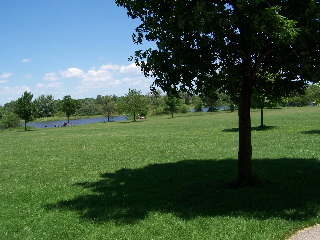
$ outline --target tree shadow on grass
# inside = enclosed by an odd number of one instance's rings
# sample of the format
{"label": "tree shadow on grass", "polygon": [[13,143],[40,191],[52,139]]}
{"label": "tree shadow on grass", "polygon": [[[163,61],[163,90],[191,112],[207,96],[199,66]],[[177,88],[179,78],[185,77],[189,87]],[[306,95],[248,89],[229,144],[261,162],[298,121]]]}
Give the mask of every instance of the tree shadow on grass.
{"label": "tree shadow on grass", "polygon": [[[252,127],[251,130],[254,131],[264,131],[271,130],[277,128],[276,126],[269,126],[263,125],[265,126]],[[232,128],[228,129],[224,129],[221,131],[226,132],[239,132],[239,128]]]}
{"label": "tree shadow on grass", "polygon": [[25,130],[19,130],[16,132],[24,132],[37,131],[37,129],[29,129]]}
{"label": "tree shadow on grass", "polygon": [[320,130],[311,130],[309,131],[304,131],[300,133],[307,134],[320,134]]}
{"label": "tree shadow on grass", "polygon": [[118,122],[123,124],[136,123],[140,123],[146,121],[146,120],[143,121],[141,120],[132,121],[134,120],[128,120],[126,121],[120,121]]}
{"label": "tree shadow on grass", "polygon": [[261,220],[273,217],[294,220],[305,220],[317,216],[320,210],[320,191],[318,185],[320,181],[320,162],[315,159],[266,159],[254,160],[254,166],[255,172],[260,178],[264,184],[259,187],[251,188],[232,188],[230,182],[236,177],[237,167],[237,159],[229,160],[187,160],[173,163],[155,164],[136,169],[122,169],[112,173],[105,173],[101,175],[101,179],[95,182],[84,182],[76,183],[74,187],[79,187],[90,189],[91,193],[79,196],[73,199],[62,201],[46,206],[49,209],[57,209],[73,211],[77,212],[81,218],[99,223],[99,222],[112,221],[118,224],[132,224],[147,217],[150,212],[171,213],[183,219],[191,219],[201,216],[239,216]]}

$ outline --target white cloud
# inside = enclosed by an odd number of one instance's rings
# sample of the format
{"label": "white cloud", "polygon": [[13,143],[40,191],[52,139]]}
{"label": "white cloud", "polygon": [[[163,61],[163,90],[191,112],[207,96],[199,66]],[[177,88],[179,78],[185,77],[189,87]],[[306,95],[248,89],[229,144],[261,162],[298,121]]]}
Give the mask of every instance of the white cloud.
{"label": "white cloud", "polygon": [[24,86],[7,87],[5,87],[1,88],[0,93],[3,94],[18,95],[22,94],[26,91],[30,92],[30,88],[24,85]]}
{"label": "white cloud", "polygon": [[52,72],[50,73],[45,74],[44,78],[43,76],[43,80],[50,81],[55,81],[59,80],[59,78],[55,72]]}
{"label": "white cloud", "polygon": [[97,70],[89,70],[85,76],[84,75],[84,80],[99,81],[107,81],[112,79],[113,75],[111,72],[101,69]]}
{"label": "white cloud", "polygon": [[40,84],[42,83],[35,85],[39,88],[57,88],[62,86],[64,84],[59,82],[55,82],[54,83],[44,84]]}
{"label": "white cloud", "polygon": [[13,75],[13,73],[2,73],[4,74],[0,75],[0,79],[6,79]]}
{"label": "white cloud", "polygon": [[112,87],[114,87],[121,84],[122,82],[119,78],[119,74],[121,66],[117,65],[102,65],[98,70],[94,70],[93,68],[86,73],[82,76],[83,79],[80,86],[76,87],[76,91],[79,93],[87,92],[91,89],[104,89]]}
{"label": "white cloud", "polygon": [[[61,70],[56,72],[47,73],[43,78],[44,80],[51,81],[55,81],[60,79],[60,82],[48,84],[40,83],[36,86],[40,89],[51,88],[58,88],[62,86],[62,80],[66,81],[64,87],[66,87],[71,84],[75,84],[75,81],[69,84],[66,80],[71,78],[76,79],[80,79],[81,81],[79,84],[72,87],[75,93],[79,94],[87,92],[87,93],[91,93],[99,91],[101,94],[105,92],[118,92],[122,89],[125,93],[129,88],[135,88],[139,90],[143,90],[148,89],[152,83],[152,80],[145,78],[139,67],[137,67],[134,63],[126,66],[111,64],[103,65],[99,67],[92,66],[86,71],[76,67],[65,70]],[[73,90],[69,90],[70,93]]]}
{"label": "white cloud", "polygon": [[0,84],[7,83],[9,81],[7,80],[0,80]]}
{"label": "white cloud", "polygon": [[106,70],[117,70],[121,68],[122,67],[118,65],[114,65],[111,64],[107,65],[103,65],[99,68],[101,69]]}
{"label": "white cloud", "polygon": [[120,70],[120,74],[121,73],[125,75],[141,75],[142,73],[139,66],[138,68],[135,64],[136,63],[133,63],[127,66],[121,66]]}
{"label": "white cloud", "polygon": [[60,71],[60,75],[61,73],[62,77],[67,78],[81,78],[84,76],[85,72],[82,70],[78,68],[70,68],[65,71]]}
{"label": "white cloud", "polygon": [[22,62],[25,63],[32,61],[29,59],[22,59]]}

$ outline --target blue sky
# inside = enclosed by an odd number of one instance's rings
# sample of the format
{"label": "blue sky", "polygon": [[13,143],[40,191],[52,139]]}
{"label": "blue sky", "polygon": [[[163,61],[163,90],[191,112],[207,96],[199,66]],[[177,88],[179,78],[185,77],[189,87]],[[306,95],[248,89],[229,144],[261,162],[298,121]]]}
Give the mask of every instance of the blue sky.
{"label": "blue sky", "polygon": [[56,99],[61,99],[67,94],[76,99],[114,94],[120,96],[125,95],[131,87],[147,93],[153,80],[145,78],[138,67],[127,60],[135,51],[153,45],[137,46],[132,41],[132,35],[139,22],[128,17],[125,9],[117,6],[113,0],[11,0],[0,2],[0,29],[1,33],[0,42],[0,105],[17,99],[26,91],[33,93],[35,98],[42,94],[51,94]]}

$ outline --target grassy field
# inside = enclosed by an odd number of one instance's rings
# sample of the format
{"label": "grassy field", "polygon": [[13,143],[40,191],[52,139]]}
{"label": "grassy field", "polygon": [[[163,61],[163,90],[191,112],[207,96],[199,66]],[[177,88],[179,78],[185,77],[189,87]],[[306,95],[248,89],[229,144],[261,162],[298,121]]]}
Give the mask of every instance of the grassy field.
{"label": "grassy field", "polygon": [[187,239],[238,239],[286,239],[299,229],[320,223],[320,154],[319,150],[320,136],[319,107],[307,107],[265,110],[265,123],[268,127],[262,130],[256,127],[260,124],[259,111],[252,111],[253,135],[253,167],[255,175],[259,176],[261,184],[254,188],[234,189],[230,183],[237,177],[237,148],[238,142],[237,113],[222,112],[218,113],[191,113],[184,115],[177,115],[173,120],[167,116],[152,117],[139,122],[114,122],[61,128],[41,129],[30,131],[8,131],[0,132],[1,139],[0,232],[0,239],[110,239],[133,240],[162,239],[166,240]]}

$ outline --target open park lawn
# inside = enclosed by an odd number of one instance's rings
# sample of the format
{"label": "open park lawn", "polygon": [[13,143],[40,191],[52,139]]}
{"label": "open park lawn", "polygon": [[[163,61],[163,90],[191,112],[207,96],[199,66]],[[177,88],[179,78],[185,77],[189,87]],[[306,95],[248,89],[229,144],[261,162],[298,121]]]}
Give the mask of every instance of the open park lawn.
{"label": "open park lawn", "polygon": [[0,178],[0,239],[64,239],[173,240],[182,239],[186,240],[269,239],[286,239],[300,229],[320,223],[320,107],[305,107],[265,110],[265,129],[258,128],[260,121],[260,111],[252,110],[253,168],[257,181],[256,186],[249,188],[234,188],[233,182],[237,176],[238,123],[237,112],[195,113],[177,115],[172,119],[168,116],[149,117],[138,122],[115,122],[25,131],[16,130],[0,132],[1,141]]}

